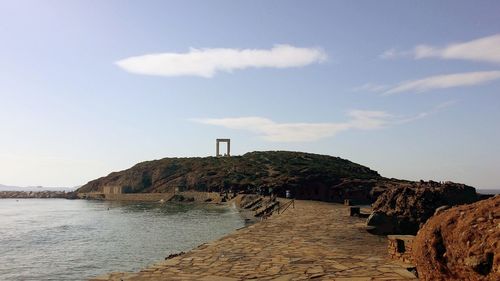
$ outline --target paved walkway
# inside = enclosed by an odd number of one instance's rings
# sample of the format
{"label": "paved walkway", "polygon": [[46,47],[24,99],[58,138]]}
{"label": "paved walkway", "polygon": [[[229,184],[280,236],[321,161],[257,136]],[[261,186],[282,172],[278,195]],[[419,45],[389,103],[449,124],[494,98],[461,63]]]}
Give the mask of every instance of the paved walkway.
{"label": "paved walkway", "polygon": [[405,280],[414,279],[413,275],[400,265],[387,260],[387,239],[371,235],[360,229],[365,220],[347,216],[347,208],[342,205],[311,201],[296,201],[294,209],[290,208],[283,214],[276,214],[267,220],[237,231],[216,241],[205,244],[181,256],[164,261],[135,273],[115,273],[91,279],[95,281],[110,280],[195,280],[232,281],[252,279],[257,280],[335,280],[339,281],[392,280]]}

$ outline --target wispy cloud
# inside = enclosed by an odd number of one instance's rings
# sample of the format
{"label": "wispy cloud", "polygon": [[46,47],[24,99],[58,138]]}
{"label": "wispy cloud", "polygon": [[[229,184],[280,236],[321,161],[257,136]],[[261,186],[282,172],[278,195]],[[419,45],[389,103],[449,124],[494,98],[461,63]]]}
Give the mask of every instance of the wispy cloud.
{"label": "wispy cloud", "polygon": [[411,50],[403,51],[392,48],[382,53],[379,57],[383,59],[394,59],[404,57],[412,57],[415,59],[429,58],[454,59],[478,61],[494,63],[500,63],[500,34],[490,36],[481,38],[470,41],[450,44],[444,47],[440,47],[422,44],[417,46]]}
{"label": "wispy cloud", "polygon": [[380,53],[379,58],[384,59],[394,59],[404,57],[406,57],[412,54],[412,52],[410,51],[401,51],[395,48],[392,48],[385,51],[381,54]]}
{"label": "wispy cloud", "polygon": [[325,61],[327,57],[326,53],[320,48],[302,48],[289,45],[276,45],[270,49],[232,49],[228,48],[196,49],[192,48],[186,53],[162,53],[141,55],[127,58],[117,61],[116,64],[123,69],[131,73],[147,75],[168,76],[199,76],[207,78],[213,77],[218,72],[231,72],[235,70],[250,68],[281,68],[302,67],[311,64]]}
{"label": "wispy cloud", "polygon": [[473,72],[449,74],[432,76],[417,80],[404,81],[395,86],[394,86],[383,92],[384,95],[389,95],[407,92],[412,92],[421,93],[436,89],[442,89],[465,86],[470,86],[484,84],[491,81],[500,79],[500,71],[483,71],[479,72]]}
{"label": "wispy cloud", "polygon": [[414,116],[395,116],[383,111],[377,111],[355,110],[348,112],[349,120],[344,122],[332,123],[279,123],[267,118],[261,117],[212,118],[191,119],[192,121],[204,124],[219,126],[231,129],[245,130],[256,134],[262,139],[273,142],[307,142],[314,141],[334,136],[341,132],[352,130],[371,130],[380,129],[388,126],[406,123],[429,116],[445,107],[446,106],[442,106],[431,111],[420,113]]}
{"label": "wispy cloud", "polygon": [[458,102],[457,100],[450,100],[439,104],[430,110],[428,111],[421,112],[413,116],[401,116],[392,122],[396,125],[403,124],[411,122],[425,118],[437,113],[451,106],[452,106]]}
{"label": "wispy cloud", "polygon": [[390,88],[390,86],[388,85],[384,85],[371,83],[367,83],[365,84],[351,89],[351,91],[358,92],[382,92]]}
{"label": "wispy cloud", "polygon": [[191,119],[191,121],[197,122],[203,124],[219,126],[230,129],[243,130],[256,134],[258,137],[271,142],[308,142],[333,137],[339,133],[350,130],[375,130],[394,125],[403,124],[424,118],[438,112],[454,103],[454,101],[444,103],[427,112],[422,112],[413,116],[395,116],[384,111],[353,110],[348,112],[349,120],[344,122],[316,123],[279,123],[267,118],[261,117],[210,118],[203,118]]}
{"label": "wispy cloud", "polygon": [[470,41],[461,43],[451,44],[445,47],[437,47],[426,45],[420,45],[415,48],[414,53],[415,59],[434,57],[444,59],[457,59],[479,61],[495,63],[500,63],[500,34],[496,34],[496,35],[485,37]]}
{"label": "wispy cloud", "polygon": [[193,119],[193,121],[205,124],[220,126],[231,129],[235,129],[246,130],[256,134],[264,140],[276,142],[304,142],[315,141],[324,138],[333,136],[342,131],[353,129],[375,129],[383,127],[386,123],[390,115],[381,111],[364,111],[357,110],[349,112],[349,116],[353,119],[347,122],[333,123],[278,123],[266,118],[260,117],[247,117],[227,118],[213,119],[215,118]]}

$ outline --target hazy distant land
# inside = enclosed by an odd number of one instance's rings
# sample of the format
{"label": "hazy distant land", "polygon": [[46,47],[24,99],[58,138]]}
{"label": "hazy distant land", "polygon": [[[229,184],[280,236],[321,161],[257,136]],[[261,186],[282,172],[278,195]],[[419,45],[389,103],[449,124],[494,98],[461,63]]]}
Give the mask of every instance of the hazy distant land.
{"label": "hazy distant land", "polygon": [[0,191],[29,191],[33,192],[48,191],[67,191],[65,192],[73,191],[79,187],[54,187],[34,186],[21,187],[19,186],[13,186],[0,184]]}

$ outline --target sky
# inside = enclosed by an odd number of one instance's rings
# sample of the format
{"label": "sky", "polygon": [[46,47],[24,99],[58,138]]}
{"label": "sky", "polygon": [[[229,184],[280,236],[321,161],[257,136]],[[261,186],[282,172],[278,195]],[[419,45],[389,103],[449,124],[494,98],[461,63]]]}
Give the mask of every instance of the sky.
{"label": "sky", "polygon": [[414,180],[456,181],[480,188],[500,188],[500,35],[500,1],[232,1],[61,1],[0,0],[0,183],[10,185],[78,186],[114,171],[126,169],[139,162],[167,157],[208,156],[215,155],[215,138],[230,138],[232,156],[258,150],[291,150],[338,156],[369,167],[386,177]]}

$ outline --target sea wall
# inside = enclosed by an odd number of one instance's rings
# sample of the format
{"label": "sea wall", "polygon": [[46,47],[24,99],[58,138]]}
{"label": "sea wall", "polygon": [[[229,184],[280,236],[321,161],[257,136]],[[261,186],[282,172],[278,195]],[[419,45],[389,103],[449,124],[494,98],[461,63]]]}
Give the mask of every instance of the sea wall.
{"label": "sea wall", "polygon": [[202,192],[190,191],[187,191],[183,192],[178,192],[174,193],[177,195],[181,195],[186,198],[193,198],[195,202],[221,202],[221,197],[219,193],[217,192]]}
{"label": "sea wall", "polygon": [[153,202],[162,200],[167,201],[171,200],[174,195],[181,196],[195,202],[221,202],[221,198],[218,192],[207,192],[185,191],[187,192],[165,193],[133,193],[115,194],[93,193],[79,193],[78,197],[82,199],[98,200],[121,201],[144,201]]}
{"label": "sea wall", "polygon": [[78,199],[82,199],[97,200],[104,200],[104,194],[99,192],[90,192],[88,193],[77,193],[77,195]]}
{"label": "sea wall", "polygon": [[171,199],[173,195],[172,193],[137,193],[133,194],[105,194],[105,200],[114,201],[158,201],[162,200],[167,201]]}
{"label": "sea wall", "polygon": [[119,194],[115,194],[93,193],[79,193],[77,197],[81,199],[98,200],[121,201],[158,201],[163,200],[167,201],[171,199],[173,195],[172,193],[141,193]]}

